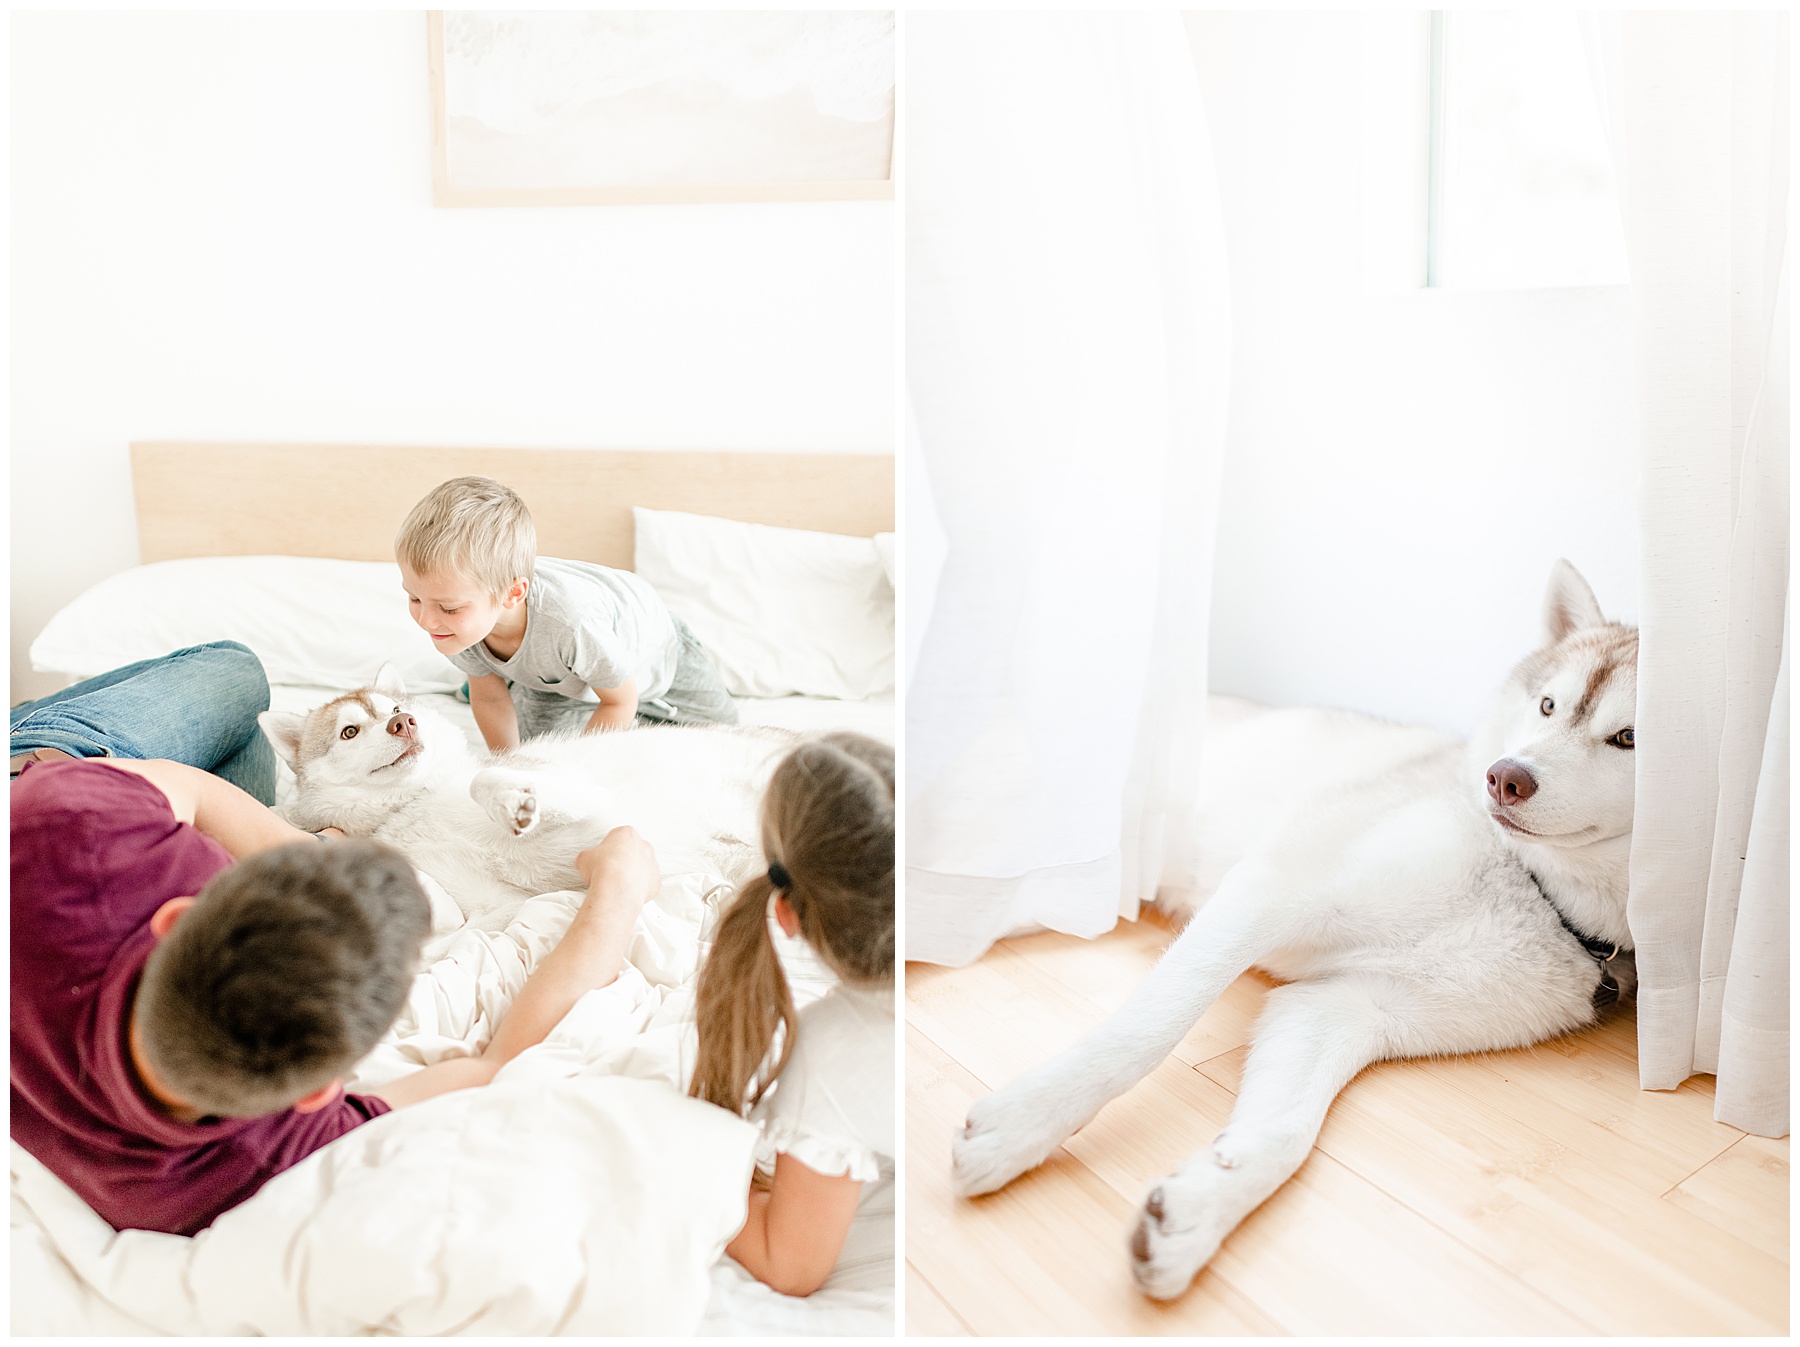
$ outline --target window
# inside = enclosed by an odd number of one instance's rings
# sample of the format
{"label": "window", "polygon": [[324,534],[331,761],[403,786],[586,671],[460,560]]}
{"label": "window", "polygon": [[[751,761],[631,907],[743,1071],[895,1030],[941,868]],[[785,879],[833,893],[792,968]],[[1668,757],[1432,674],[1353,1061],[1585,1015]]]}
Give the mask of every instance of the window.
{"label": "window", "polygon": [[1578,20],[1572,12],[1450,11],[1364,15],[1364,270],[1373,288],[1515,289],[1625,284],[1629,278],[1613,162]]}
{"label": "window", "polygon": [[1427,285],[1462,288],[1512,288],[1622,284],[1628,281],[1625,246],[1612,160],[1576,16],[1570,12],[1442,11],[1432,13],[1432,142]]}

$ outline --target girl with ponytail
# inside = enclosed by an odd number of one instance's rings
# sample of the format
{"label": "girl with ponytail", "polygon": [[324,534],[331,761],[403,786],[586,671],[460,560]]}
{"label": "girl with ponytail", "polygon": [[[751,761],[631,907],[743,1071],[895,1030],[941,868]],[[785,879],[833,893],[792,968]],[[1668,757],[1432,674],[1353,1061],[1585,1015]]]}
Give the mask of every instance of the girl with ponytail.
{"label": "girl with ponytail", "polygon": [[[722,917],[696,989],[699,1047],[690,1093],[763,1124],[758,1175],[750,1193],[748,1221],[726,1249],[750,1274],[786,1295],[810,1295],[831,1277],[833,1286],[891,1290],[894,1132],[894,780],[892,747],[861,735],[835,732],[801,744],[775,769],[762,807],[762,842],[769,870],[743,886]],[[838,985],[797,1014],[769,926],[771,919],[789,936],[800,936],[837,976]]]}

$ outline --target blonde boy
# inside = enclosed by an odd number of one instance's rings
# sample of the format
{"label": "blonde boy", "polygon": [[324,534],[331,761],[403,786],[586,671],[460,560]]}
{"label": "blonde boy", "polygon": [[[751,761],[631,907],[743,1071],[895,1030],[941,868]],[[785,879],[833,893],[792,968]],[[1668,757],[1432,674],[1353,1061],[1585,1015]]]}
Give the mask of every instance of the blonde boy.
{"label": "blonde boy", "polygon": [[488,746],[499,752],[546,733],[627,729],[638,719],[680,723],[736,723],[738,713],[703,647],[638,575],[596,564],[537,557],[535,527],[523,502],[512,490],[487,477],[460,477],[441,484],[412,508],[394,544],[413,619],[469,678],[469,701]]}

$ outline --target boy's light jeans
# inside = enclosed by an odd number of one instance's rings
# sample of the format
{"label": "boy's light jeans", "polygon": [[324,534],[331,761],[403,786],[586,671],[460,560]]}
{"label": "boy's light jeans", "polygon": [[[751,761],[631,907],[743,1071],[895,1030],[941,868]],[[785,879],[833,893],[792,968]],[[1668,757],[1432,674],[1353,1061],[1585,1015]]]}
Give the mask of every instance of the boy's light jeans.
{"label": "boy's light jeans", "polygon": [[10,757],[38,748],[55,748],[76,757],[164,758],[186,763],[230,781],[266,805],[273,804],[276,775],[274,753],[255,718],[271,705],[266,674],[255,654],[238,642],[224,641],[184,649],[102,674],[10,710]]}

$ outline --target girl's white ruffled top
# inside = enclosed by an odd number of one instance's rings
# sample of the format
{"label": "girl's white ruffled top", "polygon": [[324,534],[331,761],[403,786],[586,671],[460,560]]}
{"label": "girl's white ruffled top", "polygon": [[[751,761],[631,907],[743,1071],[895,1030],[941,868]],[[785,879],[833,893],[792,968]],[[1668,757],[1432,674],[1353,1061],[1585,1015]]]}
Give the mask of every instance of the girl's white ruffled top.
{"label": "girl's white ruffled top", "polygon": [[774,1088],[757,1105],[750,1116],[762,1126],[757,1163],[771,1169],[777,1153],[786,1153],[820,1174],[848,1176],[863,1182],[856,1218],[826,1289],[853,1290],[874,1278],[890,1287],[893,1274],[895,999],[894,987],[860,989],[840,984],[799,1011],[795,1047]]}
{"label": "girl's white ruffled top", "polygon": [[895,1150],[894,1093],[894,988],[858,989],[840,984],[799,1011],[795,1047],[773,1090],[755,1108],[750,1117],[763,1127],[757,1161],[765,1168],[772,1167],[776,1153],[786,1153],[822,1175],[847,1175],[868,1185],[892,1174]]}

